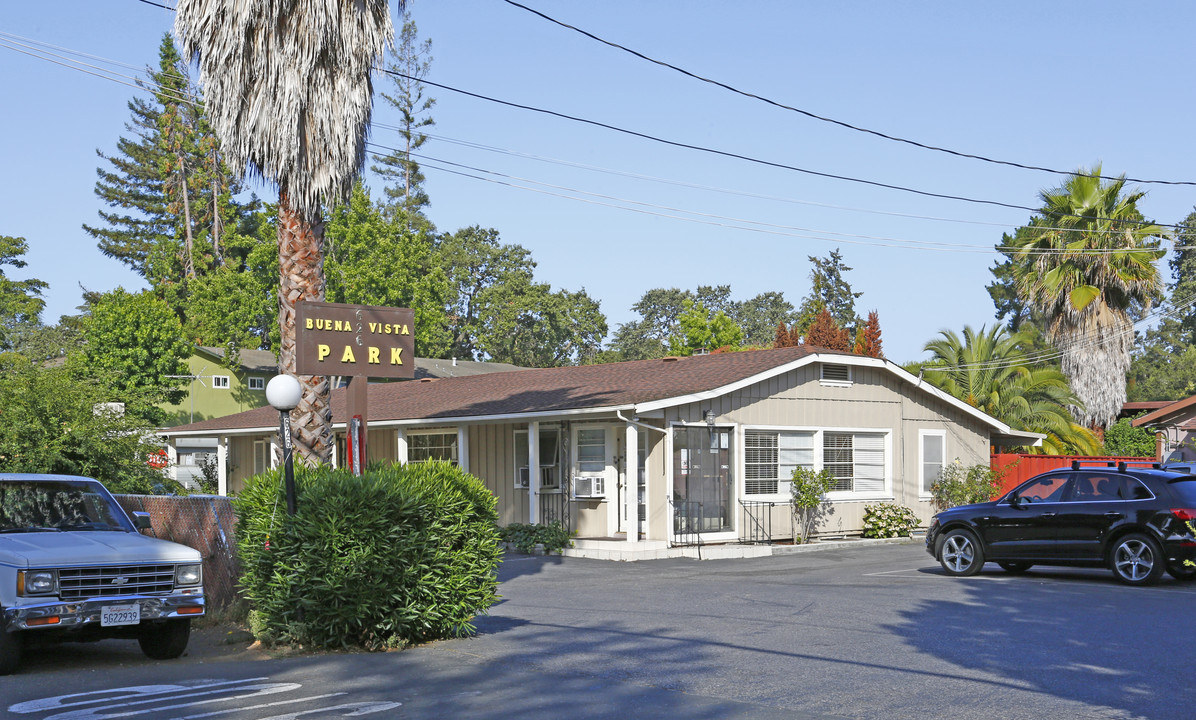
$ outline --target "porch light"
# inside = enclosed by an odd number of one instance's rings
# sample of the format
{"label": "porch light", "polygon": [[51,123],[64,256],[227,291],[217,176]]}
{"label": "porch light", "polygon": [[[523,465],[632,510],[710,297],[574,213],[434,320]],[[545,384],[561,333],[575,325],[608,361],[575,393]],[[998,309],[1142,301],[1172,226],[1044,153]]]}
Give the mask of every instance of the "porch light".
{"label": "porch light", "polygon": [[703,415],[705,423],[712,429],[713,429],[715,422],[715,413],[711,410],[706,410]]}

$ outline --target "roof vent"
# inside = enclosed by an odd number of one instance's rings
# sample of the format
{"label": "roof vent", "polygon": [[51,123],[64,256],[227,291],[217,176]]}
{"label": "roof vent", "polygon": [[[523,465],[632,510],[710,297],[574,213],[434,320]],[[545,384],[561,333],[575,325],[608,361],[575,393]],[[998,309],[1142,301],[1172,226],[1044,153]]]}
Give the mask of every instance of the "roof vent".
{"label": "roof vent", "polygon": [[662,362],[677,362],[682,358],[675,356],[667,356],[662,358]]}
{"label": "roof vent", "polygon": [[429,383],[434,381],[438,378],[430,377],[420,378],[420,382],[425,383]]}

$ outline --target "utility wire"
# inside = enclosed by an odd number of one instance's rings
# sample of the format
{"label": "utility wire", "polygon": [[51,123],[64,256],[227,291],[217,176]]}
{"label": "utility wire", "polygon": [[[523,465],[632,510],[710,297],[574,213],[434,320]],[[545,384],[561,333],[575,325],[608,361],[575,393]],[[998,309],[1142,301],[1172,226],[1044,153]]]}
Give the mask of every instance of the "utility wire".
{"label": "utility wire", "polygon": [[[1014,224],[921,215],[830,204],[704,185],[590,165],[485,145],[480,143],[452,138],[432,133],[419,133],[424,137],[446,143],[484,151],[617,176],[699,190],[757,199],[846,211],[924,220],[995,227],[1013,230],[1020,226]],[[372,127],[400,131],[405,131],[400,127],[373,120]],[[1092,234],[1120,234],[1125,231],[1112,229],[1093,229],[1085,232]],[[1070,228],[1036,225],[1034,229],[1066,231]],[[394,152],[407,152],[397,148]]]}
{"label": "utility wire", "polygon": [[[591,192],[493,171],[417,153],[410,155],[423,161],[421,167],[472,179],[575,201],[688,222],[768,234],[854,245],[948,252],[966,252],[982,254],[1016,250],[988,245],[967,245],[845,233],[769,223],[747,219],[730,217],[673,207]],[[1118,249],[1084,249],[1076,250],[1032,249],[1021,254],[1032,255],[1073,255],[1094,256],[1139,252],[1141,248]],[[369,141],[368,145],[376,149],[401,152],[401,150]],[[529,183],[562,192],[555,192],[518,184]],[[588,200],[575,195],[589,196],[600,200]],[[627,204],[649,209],[629,208]],[[483,177],[470,172],[493,176]],[[458,169],[454,170],[440,165],[447,165]],[[428,162],[441,164],[431,166]]]}
{"label": "utility wire", "polygon": [[[415,80],[423,84],[496,104],[546,115],[600,128],[666,145],[744,161],[765,166],[792,171],[809,175],[905,192],[922,196],[1028,211],[1035,214],[1040,213],[1041,208],[916,189],[904,186],[814,170],[693,144],[676,141],[586,118],[579,117],[556,111],[500,99],[423,79],[416,78],[390,69],[379,69],[388,74],[410,80]],[[1125,224],[1150,225],[1173,228],[1178,226],[1144,221],[1124,220]],[[1052,213],[1059,216],[1083,218],[1079,215]]]}
{"label": "utility wire", "polygon": [[[502,0],[508,4],[524,10],[558,26],[568,29],[610,47],[627,53],[653,64],[670,69],[693,79],[716,86],[742,96],[760,101],[774,107],[800,114],[809,118],[880,138],[954,156],[982,161],[988,163],[1066,176],[1097,178],[1103,180],[1119,180],[1123,178],[1061,170],[994,158],[950,149],[905,138],[866,128],[782,103],[771,99],[698,74],[603,38],[575,26],[556,19],[513,0]],[[1179,186],[1196,186],[1196,181],[1177,181],[1125,178],[1125,182]]]}
{"label": "utility wire", "polygon": [[753,157],[741,154],[668,139],[606,123],[546,109],[496,98],[423,79],[419,79],[393,70],[383,69],[385,73],[410,80],[417,80],[427,85],[470,97],[505,106],[555,117],[600,128],[670,146],[687,149],[823,178],[839,180],[910,193],[922,196],[1036,212],[1035,207],[916,189],[904,186],[814,170]]}

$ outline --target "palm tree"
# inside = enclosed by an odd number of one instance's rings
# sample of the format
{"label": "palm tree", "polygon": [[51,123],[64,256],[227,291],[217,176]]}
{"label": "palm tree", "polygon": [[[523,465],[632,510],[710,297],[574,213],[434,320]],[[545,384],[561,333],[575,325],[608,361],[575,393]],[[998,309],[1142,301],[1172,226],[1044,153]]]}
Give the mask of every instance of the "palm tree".
{"label": "palm tree", "polygon": [[[175,33],[180,37],[184,54],[198,59],[207,113],[229,166],[279,183],[280,327],[280,372],[295,374],[295,302],[324,300],[322,205],[347,200],[365,159],[365,136],[372,109],[371,69],[393,43],[394,32],[387,1],[317,2],[310,0],[178,0]],[[304,397],[294,412],[296,449],[305,461],[328,461],[331,450],[331,412],[327,377],[300,376]]]}
{"label": "palm tree", "polygon": [[1004,326],[998,325],[989,330],[982,326],[979,331],[965,325],[962,340],[954,331],[941,331],[940,338],[927,343],[924,349],[934,356],[924,366],[926,379],[949,394],[1017,429],[1047,434],[1040,451],[1049,454],[1100,454],[1101,444],[1092,432],[1075,422],[1068,407],[1079,403],[1061,372],[1053,367],[1033,366],[1022,348],[1030,337],[1025,333],[1009,334]]}
{"label": "palm tree", "polygon": [[1081,404],[1075,407],[1080,423],[1102,430],[1114,421],[1126,398],[1125,381],[1133,338],[1133,314],[1147,311],[1160,292],[1161,283],[1155,263],[1164,254],[1158,243],[1164,232],[1159,226],[1145,222],[1136,205],[1145,193],[1125,190],[1125,177],[1106,182],[1100,179],[1101,165],[1087,171],[1082,168],[1061,186],[1039,193],[1044,206],[1025,229],[1016,233],[1006,254],[1011,257],[1017,293],[1044,318],[1049,339],[1062,355],[1061,366]]}

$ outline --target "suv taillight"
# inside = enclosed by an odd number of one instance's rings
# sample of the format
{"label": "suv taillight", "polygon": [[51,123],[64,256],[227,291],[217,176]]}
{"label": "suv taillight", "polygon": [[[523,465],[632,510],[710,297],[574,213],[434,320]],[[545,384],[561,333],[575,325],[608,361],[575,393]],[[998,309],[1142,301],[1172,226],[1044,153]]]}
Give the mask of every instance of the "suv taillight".
{"label": "suv taillight", "polygon": [[1196,509],[1188,508],[1172,508],[1171,511],[1180,521],[1188,522],[1196,520]]}

